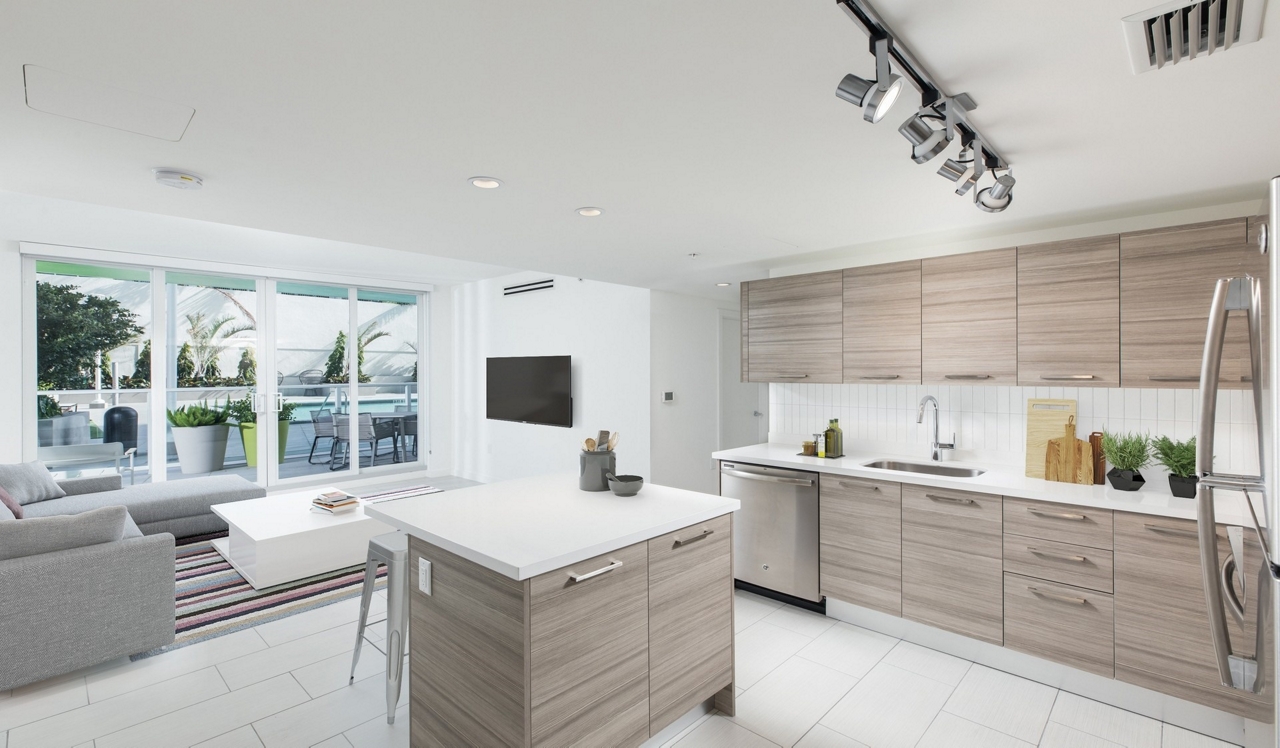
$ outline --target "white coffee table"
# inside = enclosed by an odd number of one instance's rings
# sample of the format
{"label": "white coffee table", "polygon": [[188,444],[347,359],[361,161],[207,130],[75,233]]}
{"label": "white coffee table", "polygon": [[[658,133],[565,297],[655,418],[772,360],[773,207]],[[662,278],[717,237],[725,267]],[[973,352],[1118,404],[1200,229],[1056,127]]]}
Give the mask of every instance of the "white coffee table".
{"label": "white coffee table", "polygon": [[212,511],[229,524],[229,537],[212,541],[214,547],[256,590],[363,563],[367,559],[368,540],[374,536],[390,532],[395,529],[365,515],[363,505],[350,512],[328,516],[310,510],[311,502],[318,494],[339,489],[324,487],[211,506]]}

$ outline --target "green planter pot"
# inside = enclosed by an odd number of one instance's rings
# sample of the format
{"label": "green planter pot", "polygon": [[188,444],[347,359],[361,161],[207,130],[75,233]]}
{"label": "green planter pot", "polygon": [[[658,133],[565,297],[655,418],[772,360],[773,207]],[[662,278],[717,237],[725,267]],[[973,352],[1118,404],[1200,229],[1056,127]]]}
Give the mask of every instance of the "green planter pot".
{"label": "green planter pot", "polygon": [[[239,430],[246,458],[247,466],[252,467],[257,467],[257,446],[256,423],[240,423]],[[278,458],[280,464],[284,462],[290,421],[278,421]]]}

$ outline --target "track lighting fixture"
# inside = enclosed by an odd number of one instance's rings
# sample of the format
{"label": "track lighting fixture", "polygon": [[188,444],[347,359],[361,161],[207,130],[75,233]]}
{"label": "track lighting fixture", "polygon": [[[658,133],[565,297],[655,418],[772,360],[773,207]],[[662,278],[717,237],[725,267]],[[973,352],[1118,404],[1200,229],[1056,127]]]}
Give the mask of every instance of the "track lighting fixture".
{"label": "track lighting fixture", "polygon": [[937,173],[953,182],[957,183],[956,194],[962,196],[966,194],[977,182],[985,171],[985,165],[981,158],[975,158],[975,153],[981,153],[980,143],[974,138],[966,142],[957,158],[947,159]]}
{"label": "track lighting fixture", "polygon": [[918,164],[925,163],[941,153],[950,144],[952,136],[949,128],[945,126],[937,131],[928,123],[926,119],[944,119],[931,108],[926,107],[911,117],[899,127],[899,131],[912,145],[912,159]]}
{"label": "track lighting fixture", "polygon": [[1016,182],[1011,173],[1007,172],[997,178],[992,186],[980,190],[975,196],[975,203],[979,209],[991,213],[1002,212],[1012,201],[1012,190]]}
{"label": "track lighting fixture", "polygon": [[869,81],[853,74],[845,75],[835,92],[838,97],[864,109],[864,120],[873,123],[879,122],[892,107],[901,93],[904,83],[901,77],[890,72],[889,53],[892,40],[885,35],[871,38],[871,49],[876,61],[876,80]]}

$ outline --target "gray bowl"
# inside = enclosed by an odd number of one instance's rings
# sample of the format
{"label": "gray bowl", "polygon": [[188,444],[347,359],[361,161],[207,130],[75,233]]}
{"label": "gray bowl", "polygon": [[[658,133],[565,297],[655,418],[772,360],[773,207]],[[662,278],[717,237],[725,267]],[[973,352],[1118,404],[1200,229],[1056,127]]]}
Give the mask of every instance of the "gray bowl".
{"label": "gray bowl", "polygon": [[610,490],[616,495],[622,497],[627,497],[636,495],[642,488],[644,481],[642,477],[633,475],[617,475],[609,474],[607,477]]}

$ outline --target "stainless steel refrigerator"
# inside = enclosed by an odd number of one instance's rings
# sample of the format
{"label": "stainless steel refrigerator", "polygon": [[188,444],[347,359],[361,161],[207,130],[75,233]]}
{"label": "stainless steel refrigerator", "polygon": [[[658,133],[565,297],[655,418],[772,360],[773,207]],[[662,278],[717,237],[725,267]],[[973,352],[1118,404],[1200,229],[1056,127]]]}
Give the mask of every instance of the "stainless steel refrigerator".
{"label": "stainless steel refrigerator", "polygon": [[[1269,219],[1259,239],[1259,250],[1267,255],[1267,279],[1246,275],[1218,280],[1210,312],[1201,371],[1196,467],[1199,481],[1196,493],[1201,568],[1212,637],[1219,673],[1224,686],[1269,696],[1273,707],[1277,704],[1275,683],[1266,675],[1276,661],[1275,642],[1279,641],[1276,582],[1280,575],[1275,549],[1280,548],[1280,488],[1276,472],[1280,467],[1274,394],[1279,391],[1280,349],[1273,341],[1279,320],[1277,316],[1277,254],[1280,235],[1280,176],[1269,184]],[[1257,436],[1259,475],[1240,475],[1214,470],[1214,431],[1223,352],[1229,314],[1243,315],[1248,321],[1252,390]],[[1252,520],[1252,527],[1228,528],[1226,548],[1220,552],[1214,500],[1237,502]],[[1228,615],[1242,628],[1249,616],[1256,622],[1256,639],[1244,644],[1230,636]],[[1262,563],[1255,577],[1244,570],[1245,546],[1262,553]],[[1270,745],[1280,745],[1274,709]],[[1272,634],[1270,646],[1266,646],[1268,630]],[[1272,292],[1263,294],[1264,281]]]}

